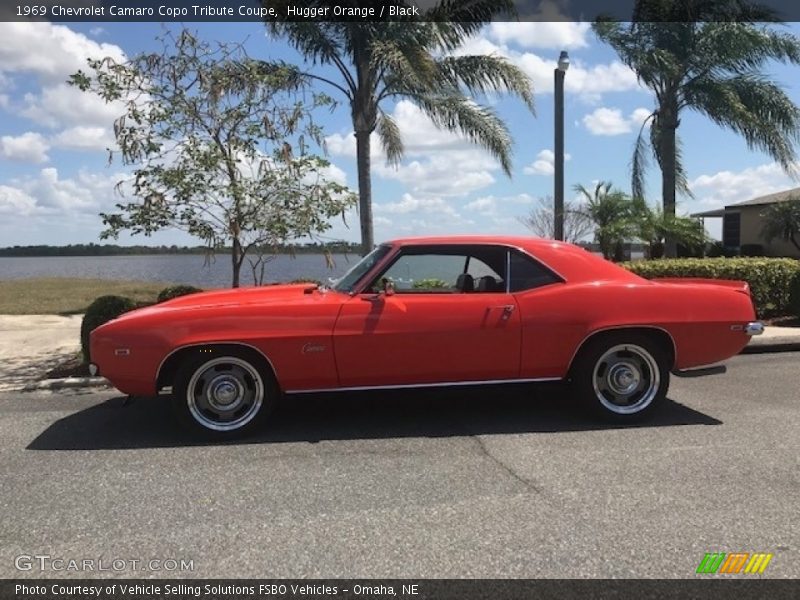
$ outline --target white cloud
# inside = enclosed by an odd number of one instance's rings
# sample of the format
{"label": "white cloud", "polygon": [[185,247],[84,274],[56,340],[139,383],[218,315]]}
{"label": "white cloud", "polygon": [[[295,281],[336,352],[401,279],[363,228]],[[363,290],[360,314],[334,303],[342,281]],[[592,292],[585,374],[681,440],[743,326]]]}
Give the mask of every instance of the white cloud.
{"label": "white cloud", "polygon": [[51,138],[51,143],[55,146],[62,148],[85,150],[103,150],[115,147],[115,140],[111,130],[106,127],[78,126],[64,130]]}
{"label": "white cloud", "polygon": [[465,209],[481,213],[488,216],[496,214],[501,208],[516,205],[528,205],[534,202],[534,198],[530,194],[524,193],[519,194],[499,197],[494,195],[482,196],[466,204]]}
{"label": "white cloud", "polygon": [[465,205],[466,210],[478,212],[485,215],[491,215],[496,213],[497,207],[497,202],[495,196],[483,196]]}
{"label": "white cloud", "polygon": [[704,174],[689,181],[689,186],[695,195],[700,204],[706,207],[720,207],[751,199],[768,194],[796,187],[799,184],[783,171],[779,164],[773,162],[754,167],[750,167],[736,172],[727,170],[708,175]]}
{"label": "white cloud", "polygon": [[117,61],[124,61],[125,55],[121,48],[113,44],[99,43],[65,26],[44,22],[0,22],[0,79],[10,88],[18,75],[39,83],[40,89],[25,95],[17,106],[9,101],[6,107],[42,126],[65,129],[80,126],[101,126],[110,127],[112,122],[124,112],[124,105],[120,103],[106,103],[96,95],[83,92],[66,84],[68,77],[79,69],[87,71],[87,58],[101,59],[108,56]]}
{"label": "white cloud", "polygon": [[123,60],[125,55],[120,47],[114,44],[98,43],[67,27],[46,22],[0,22],[0,73],[33,73],[44,83],[55,84],[63,82],[69,75],[79,69],[86,69],[86,58],[101,58],[109,56],[118,61]]}
{"label": "white cloud", "polygon": [[96,127],[110,127],[113,122],[125,112],[123,104],[119,102],[107,103],[98,96],[84,92],[63,83],[44,88],[40,94],[25,94],[24,99],[24,107],[18,113],[42,126],[53,128],[65,128],[81,126]]}
{"label": "white cloud", "polygon": [[[531,175],[542,175],[549,176],[554,174],[554,169],[555,155],[553,151],[549,149],[544,149],[538,153],[534,162],[524,168],[524,173]],[[565,153],[564,157],[565,161],[571,160],[571,154]]]}
{"label": "white cloud", "polygon": [[392,214],[407,214],[412,213],[416,214],[423,213],[454,217],[458,218],[459,216],[455,209],[443,199],[440,197],[416,197],[409,193],[404,193],[400,201],[387,203],[377,204],[374,207],[375,212],[380,212]]}
{"label": "white cloud", "polygon": [[590,23],[585,23],[562,21],[563,22],[532,21],[530,22],[495,22],[489,25],[487,32],[488,37],[502,44],[511,42],[525,48],[573,49],[587,47],[588,43],[586,38],[590,30]]}
{"label": "white cloud", "polygon": [[[596,102],[606,93],[628,91],[641,89],[634,72],[616,59],[610,63],[587,66],[578,58],[572,57],[570,66],[565,77],[565,93],[579,96],[585,102]],[[506,44],[498,44],[484,36],[475,36],[464,43],[455,53],[459,55],[486,54],[505,57],[520,68],[531,78],[536,94],[549,94],[554,92],[554,80],[553,73],[556,66],[557,56],[555,52],[546,58],[531,52],[523,52],[509,48]],[[529,23],[516,25],[533,25]]]}
{"label": "white cloud", "polygon": [[33,213],[36,209],[36,200],[20,189],[13,187],[4,185],[0,185],[0,214],[6,214],[27,216]]}
{"label": "white cloud", "polygon": [[[398,167],[387,165],[376,134],[371,137],[372,174],[384,179],[397,181],[405,185],[413,194],[421,196],[456,196],[465,195],[490,185],[496,181],[492,173],[499,169],[499,164],[485,152],[457,134],[437,128],[413,103],[403,100],[396,105],[392,115],[400,131],[404,143],[406,160]],[[326,144],[330,153],[335,156],[355,157],[356,145],[352,133],[342,134],[337,133],[326,137]]]}
{"label": "white cloud", "polygon": [[25,199],[25,203],[32,201],[31,211],[50,214],[59,214],[70,217],[77,213],[86,213],[95,215],[101,210],[111,208],[118,198],[114,189],[118,182],[126,178],[122,173],[100,174],[81,171],[73,177],[63,179],[55,167],[42,168],[38,175],[11,180],[11,186],[4,186],[6,198]]}
{"label": "white cloud", "polygon": [[0,137],[0,157],[10,160],[26,162],[39,163],[48,162],[47,152],[49,148],[47,141],[41,134],[33,132],[28,132],[17,136],[4,136]]}
{"label": "white cloud", "polygon": [[0,108],[5,109],[7,109],[10,105],[10,98],[8,94],[0,94]]}
{"label": "white cloud", "polygon": [[593,135],[610,136],[614,136],[629,133],[641,126],[644,121],[649,117],[652,111],[645,108],[638,108],[631,112],[629,116],[625,117],[620,109],[601,107],[583,117],[582,121],[585,126]]}
{"label": "white cloud", "polygon": [[477,150],[463,150],[431,155],[424,159],[411,161],[396,168],[380,164],[376,166],[375,172],[383,178],[399,181],[414,193],[425,194],[435,194],[445,196],[463,196],[493,184],[496,178],[489,172],[497,168],[496,164],[481,151]]}

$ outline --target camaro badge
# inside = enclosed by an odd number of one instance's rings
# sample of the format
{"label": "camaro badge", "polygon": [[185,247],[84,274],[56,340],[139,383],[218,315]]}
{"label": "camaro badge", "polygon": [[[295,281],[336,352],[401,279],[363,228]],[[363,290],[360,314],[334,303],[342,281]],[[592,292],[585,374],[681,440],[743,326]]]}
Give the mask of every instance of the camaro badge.
{"label": "camaro badge", "polygon": [[323,352],[327,349],[325,345],[317,344],[310,342],[304,345],[301,350],[301,354],[316,353]]}

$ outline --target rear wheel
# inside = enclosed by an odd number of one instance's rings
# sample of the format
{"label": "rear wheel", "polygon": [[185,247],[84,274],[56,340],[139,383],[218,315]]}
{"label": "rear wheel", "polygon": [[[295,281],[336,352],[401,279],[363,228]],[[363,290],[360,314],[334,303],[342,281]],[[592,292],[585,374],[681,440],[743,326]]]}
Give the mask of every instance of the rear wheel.
{"label": "rear wheel", "polygon": [[197,353],[183,362],[176,375],[173,389],[172,406],[180,421],[194,432],[211,439],[224,439],[242,436],[250,432],[263,422],[272,410],[277,400],[278,392],[274,377],[262,359],[255,353],[243,350],[227,348],[219,350],[211,349],[197,349]]}
{"label": "rear wheel", "polygon": [[629,422],[643,419],[657,408],[663,401],[668,391],[670,374],[668,352],[649,336],[637,332],[625,333],[621,332],[602,336],[590,341],[582,350],[573,368],[571,377],[573,391],[580,402],[596,416],[619,422]]}

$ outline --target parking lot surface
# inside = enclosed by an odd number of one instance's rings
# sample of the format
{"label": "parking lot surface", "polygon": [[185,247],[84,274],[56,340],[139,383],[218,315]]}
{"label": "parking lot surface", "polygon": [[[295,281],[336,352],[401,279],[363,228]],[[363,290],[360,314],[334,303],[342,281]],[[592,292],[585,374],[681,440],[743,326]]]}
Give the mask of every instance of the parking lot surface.
{"label": "parking lot surface", "polygon": [[[565,398],[560,386],[320,396],[288,399],[275,415],[271,428],[252,439],[221,445],[197,444],[178,430],[163,399],[140,399],[123,407],[123,399],[112,392],[0,393],[0,577],[166,576],[171,577],[472,577],[692,577],[705,552],[766,552],[775,554],[763,577],[800,577],[800,353],[742,355],[730,361],[728,374],[674,380],[667,404],[656,418],[643,426],[620,428],[586,421]],[[192,571],[126,570],[100,573],[17,569],[18,557],[40,554],[63,559],[188,560]]]}

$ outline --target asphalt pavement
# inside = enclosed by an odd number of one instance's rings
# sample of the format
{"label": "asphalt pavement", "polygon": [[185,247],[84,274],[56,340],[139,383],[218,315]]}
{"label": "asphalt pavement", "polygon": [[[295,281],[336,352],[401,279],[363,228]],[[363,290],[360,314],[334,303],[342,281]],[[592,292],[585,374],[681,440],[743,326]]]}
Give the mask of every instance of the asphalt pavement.
{"label": "asphalt pavement", "polygon": [[[728,362],[729,373],[700,378],[674,378],[668,402],[651,423],[620,429],[586,421],[565,398],[560,386],[323,396],[290,399],[278,411],[270,428],[253,439],[221,445],[196,444],[177,429],[163,399],[143,399],[127,405],[113,391],[0,392],[0,577],[152,576],[211,577],[491,577],[692,577],[705,552],[766,552],[775,554],[763,577],[800,577],[800,353],[741,355]],[[91,572],[52,570],[53,560],[191,561],[192,571],[141,570],[142,562],[119,571]],[[50,556],[46,570],[30,556]]]}

